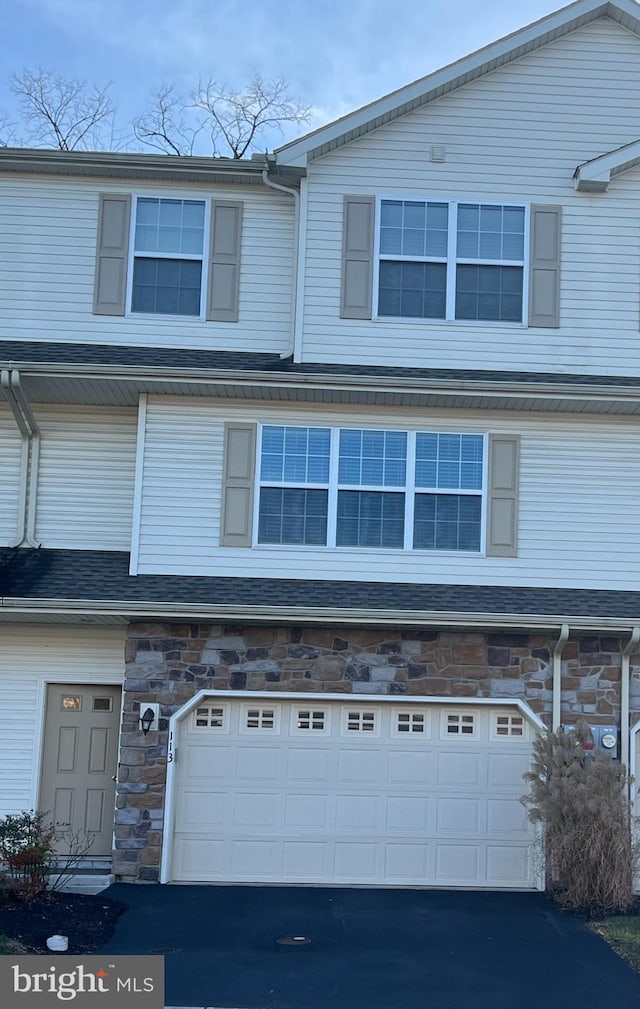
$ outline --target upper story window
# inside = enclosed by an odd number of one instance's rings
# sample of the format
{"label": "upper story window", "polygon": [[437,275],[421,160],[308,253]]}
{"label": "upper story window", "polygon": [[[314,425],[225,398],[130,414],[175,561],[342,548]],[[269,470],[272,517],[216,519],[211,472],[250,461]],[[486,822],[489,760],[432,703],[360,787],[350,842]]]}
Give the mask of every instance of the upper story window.
{"label": "upper story window", "polygon": [[260,485],[257,506],[257,543],[272,544],[481,552],[482,530],[485,493],[485,439],[483,435],[454,433],[268,426],[262,427],[259,466]]}
{"label": "upper story window", "polygon": [[524,316],[524,300],[526,210],[524,206],[477,203],[383,199],[380,204],[378,291],[378,315],[390,317],[495,321],[522,323]]}
{"label": "upper story window", "polygon": [[239,322],[243,202],[235,200],[121,193],[100,193],[98,199],[97,251],[93,306],[93,314],[110,316],[143,315],[227,323]]}
{"label": "upper story window", "polygon": [[203,286],[206,210],[206,202],[202,200],[140,197],[136,199],[131,294],[131,312],[139,313],[201,317],[203,313]]}

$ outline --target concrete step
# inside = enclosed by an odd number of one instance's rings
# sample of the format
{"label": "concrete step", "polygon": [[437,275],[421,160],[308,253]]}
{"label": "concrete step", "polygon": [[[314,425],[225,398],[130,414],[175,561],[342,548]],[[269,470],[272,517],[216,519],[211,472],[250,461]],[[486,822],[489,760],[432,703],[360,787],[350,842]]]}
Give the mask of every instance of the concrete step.
{"label": "concrete step", "polygon": [[[111,873],[97,873],[93,874],[85,872],[68,877],[59,889],[61,892],[85,894],[97,894],[115,882],[115,876]],[[54,886],[57,878],[54,876],[51,881]]]}

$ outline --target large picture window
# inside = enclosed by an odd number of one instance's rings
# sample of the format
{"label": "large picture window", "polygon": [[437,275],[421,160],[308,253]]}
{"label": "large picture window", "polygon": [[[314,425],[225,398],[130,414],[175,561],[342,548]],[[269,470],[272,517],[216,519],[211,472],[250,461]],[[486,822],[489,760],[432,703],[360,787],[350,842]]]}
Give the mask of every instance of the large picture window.
{"label": "large picture window", "polygon": [[257,514],[257,543],[264,544],[481,552],[482,537],[485,484],[485,436],[474,434],[356,429],[338,429],[266,425],[261,428]]}
{"label": "large picture window", "polygon": [[526,211],[524,206],[474,203],[382,199],[380,207],[379,229],[378,315],[391,317],[522,322],[524,309],[524,288]]}

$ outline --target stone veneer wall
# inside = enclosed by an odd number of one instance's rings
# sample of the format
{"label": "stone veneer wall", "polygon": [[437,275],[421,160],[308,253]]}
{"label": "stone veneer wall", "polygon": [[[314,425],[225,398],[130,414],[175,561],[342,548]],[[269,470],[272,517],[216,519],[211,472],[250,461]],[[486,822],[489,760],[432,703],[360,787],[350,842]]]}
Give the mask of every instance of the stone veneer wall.
{"label": "stone veneer wall", "polygon": [[[114,873],[124,880],[154,881],[158,880],[163,821],[168,719],[200,689],[396,695],[401,696],[502,697],[521,698],[547,721],[552,703],[551,656],[555,639],[543,634],[453,632],[434,629],[255,627],[190,624],[131,624],[126,647],[126,673],[115,833]],[[621,641],[613,637],[587,636],[568,641],[563,650],[562,717],[567,724],[584,715],[593,724],[610,724],[619,720]],[[140,706],[153,701],[161,703],[160,729],[143,736],[138,726]],[[640,709],[640,667],[632,681],[632,709]]]}

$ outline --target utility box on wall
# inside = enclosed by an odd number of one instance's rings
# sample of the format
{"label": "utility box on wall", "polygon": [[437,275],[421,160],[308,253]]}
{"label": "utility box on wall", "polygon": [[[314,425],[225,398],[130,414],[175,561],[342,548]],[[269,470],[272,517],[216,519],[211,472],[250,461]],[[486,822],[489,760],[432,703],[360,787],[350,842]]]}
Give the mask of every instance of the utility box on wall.
{"label": "utility box on wall", "polygon": [[618,731],[616,726],[605,726],[598,725],[590,727],[594,743],[594,752],[603,751],[608,752],[613,759],[618,757]]}
{"label": "utility box on wall", "polygon": [[[598,752],[605,752],[615,759],[619,757],[618,734],[617,726],[587,725],[591,735],[591,739],[584,744],[584,750],[594,754]],[[567,725],[563,727],[569,731],[575,728],[575,726]]]}

